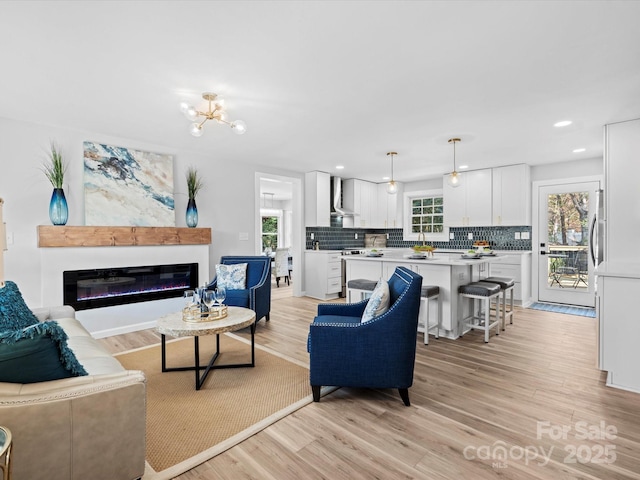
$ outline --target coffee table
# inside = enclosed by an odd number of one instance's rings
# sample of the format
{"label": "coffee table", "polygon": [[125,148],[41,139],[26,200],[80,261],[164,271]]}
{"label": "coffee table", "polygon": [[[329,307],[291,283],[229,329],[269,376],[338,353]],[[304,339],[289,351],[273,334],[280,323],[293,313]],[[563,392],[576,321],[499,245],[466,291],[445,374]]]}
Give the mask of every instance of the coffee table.
{"label": "coffee table", "polygon": [[[161,350],[162,372],[195,370],[195,390],[200,390],[210,371],[215,369],[253,367],[255,366],[255,344],[254,340],[255,328],[255,312],[249,308],[229,306],[226,318],[196,323],[183,322],[182,317],[182,312],[171,313],[158,319],[156,329],[161,335]],[[239,330],[248,326],[251,327],[251,363],[213,365],[220,354],[220,334]],[[194,336],[194,347],[195,361],[193,366],[173,367],[166,367],[166,335],[178,338],[190,336]],[[216,334],[216,351],[207,365],[200,365],[199,352],[199,336]],[[201,370],[205,371],[200,375]]]}

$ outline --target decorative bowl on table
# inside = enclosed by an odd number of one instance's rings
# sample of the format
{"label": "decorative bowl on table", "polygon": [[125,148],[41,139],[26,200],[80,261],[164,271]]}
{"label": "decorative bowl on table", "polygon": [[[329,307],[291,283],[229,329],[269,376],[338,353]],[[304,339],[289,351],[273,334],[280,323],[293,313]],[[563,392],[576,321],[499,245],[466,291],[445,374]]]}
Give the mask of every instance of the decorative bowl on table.
{"label": "decorative bowl on table", "polygon": [[[422,256],[427,257],[432,257],[433,253],[436,249],[436,248],[430,245],[414,245],[412,248],[414,252],[414,255],[419,257]],[[416,258],[412,256],[411,258]]]}
{"label": "decorative bowl on table", "polygon": [[477,252],[477,250],[471,249],[466,252],[462,253],[462,258],[469,259],[475,259],[480,258],[480,253]]}
{"label": "decorative bowl on table", "polygon": [[379,257],[383,256],[383,252],[380,251],[375,249],[372,249],[366,253],[366,256],[369,257]]}

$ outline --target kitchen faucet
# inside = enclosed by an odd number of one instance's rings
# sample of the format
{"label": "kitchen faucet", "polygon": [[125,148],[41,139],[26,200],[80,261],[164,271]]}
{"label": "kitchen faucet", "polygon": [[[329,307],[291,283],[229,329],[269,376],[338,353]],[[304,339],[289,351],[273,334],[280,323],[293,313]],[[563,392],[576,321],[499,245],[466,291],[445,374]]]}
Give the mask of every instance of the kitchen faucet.
{"label": "kitchen faucet", "polygon": [[421,236],[422,238],[422,245],[424,246],[426,243],[426,236],[424,232],[420,232],[418,235],[418,241],[419,243]]}

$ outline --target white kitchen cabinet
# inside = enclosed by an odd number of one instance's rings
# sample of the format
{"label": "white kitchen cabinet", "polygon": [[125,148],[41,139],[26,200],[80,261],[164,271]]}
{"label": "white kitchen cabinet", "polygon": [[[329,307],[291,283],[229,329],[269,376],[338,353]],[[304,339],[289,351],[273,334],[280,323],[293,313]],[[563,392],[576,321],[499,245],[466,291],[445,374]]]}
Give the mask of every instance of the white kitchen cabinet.
{"label": "white kitchen cabinet", "polygon": [[515,253],[511,255],[506,255],[498,262],[490,264],[489,272],[489,276],[513,278],[515,283],[514,288],[514,301],[518,304],[527,307],[532,303],[531,296],[531,264],[532,256],[530,251],[523,253]]}
{"label": "white kitchen cabinet", "polygon": [[340,251],[331,251],[327,250],[323,251],[307,250],[305,253],[305,288],[306,296],[322,300],[338,298],[339,294],[342,290],[342,257]]}
{"label": "white kitchen cabinet", "polygon": [[605,125],[605,155],[604,166],[605,176],[604,201],[605,213],[605,226],[604,259],[608,262],[640,262],[640,253],[638,249],[638,240],[640,236],[640,195],[638,195],[638,179],[640,175],[640,162],[637,157],[640,150],[640,119]]}
{"label": "white kitchen cabinet", "polygon": [[330,227],[330,175],[324,172],[314,171],[305,173],[305,226],[310,227],[318,226],[323,227]]}
{"label": "white kitchen cabinet", "polygon": [[347,179],[343,181],[343,209],[355,212],[353,226],[356,228],[375,228],[375,220],[378,208],[378,201],[377,184],[357,179]]}
{"label": "white kitchen cabinet", "polygon": [[638,338],[640,338],[640,323],[635,315],[632,300],[640,296],[640,264],[618,263],[605,262],[598,267],[598,306],[599,328],[598,334],[599,346],[599,367],[608,372],[607,385],[640,393],[640,351],[638,347]]}
{"label": "white kitchen cabinet", "polygon": [[377,214],[374,223],[374,228],[402,228],[403,222],[402,202],[404,186],[401,182],[396,182],[398,189],[397,193],[392,195],[387,192],[387,183],[383,183],[377,184]]}
{"label": "white kitchen cabinet", "polygon": [[447,176],[443,177],[444,220],[445,226],[457,227],[464,226],[488,226],[492,224],[492,174],[491,169],[478,170],[460,173],[460,185],[455,188],[450,186],[447,181]]}
{"label": "white kitchen cabinet", "polygon": [[518,164],[509,166],[496,168],[492,169],[492,225],[497,226],[514,226],[531,225],[531,190],[530,167],[525,164]]}

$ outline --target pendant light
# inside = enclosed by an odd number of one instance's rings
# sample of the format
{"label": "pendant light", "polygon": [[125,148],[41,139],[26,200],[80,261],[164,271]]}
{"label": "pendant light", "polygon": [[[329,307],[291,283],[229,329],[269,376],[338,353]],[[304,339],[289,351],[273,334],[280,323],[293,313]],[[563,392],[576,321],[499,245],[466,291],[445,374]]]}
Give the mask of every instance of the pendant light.
{"label": "pendant light", "polygon": [[447,177],[447,181],[450,186],[454,188],[459,186],[461,183],[461,178],[459,172],[456,171],[455,154],[455,147],[456,143],[462,140],[459,138],[452,138],[447,141],[453,144],[453,170]]}
{"label": "pendant light", "polygon": [[388,194],[392,195],[397,194],[398,187],[397,184],[394,179],[393,172],[393,163],[394,155],[397,155],[397,152],[389,152],[388,151],[387,156],[391,156],[391,178],[386,187]]}

